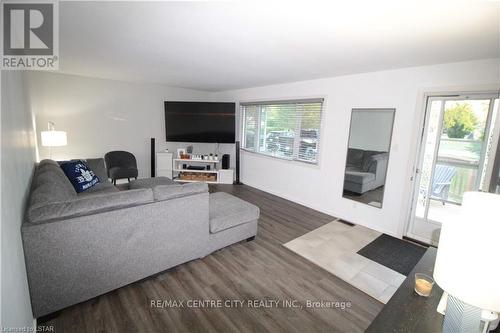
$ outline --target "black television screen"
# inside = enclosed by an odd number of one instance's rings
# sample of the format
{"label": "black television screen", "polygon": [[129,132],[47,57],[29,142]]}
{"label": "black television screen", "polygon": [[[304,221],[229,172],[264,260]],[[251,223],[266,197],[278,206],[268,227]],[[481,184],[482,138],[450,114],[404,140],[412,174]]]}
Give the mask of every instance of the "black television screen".
{"label": "black television screen", "polygon": [[235,103],[199,102],[191,102],[165,101],[165,110],[166,140],[174,142],[196,142],[219,143],[235,143]]}

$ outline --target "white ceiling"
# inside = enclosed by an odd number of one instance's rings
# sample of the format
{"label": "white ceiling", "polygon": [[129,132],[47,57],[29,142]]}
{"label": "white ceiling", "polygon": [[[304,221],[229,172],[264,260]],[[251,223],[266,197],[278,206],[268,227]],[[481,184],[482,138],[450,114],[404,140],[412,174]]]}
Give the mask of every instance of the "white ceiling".
{"label": "white ceiling", "polygon": [[217,91],[395,68],[488,58],[500,57],[500,7],[498,2],[462,2],[424,1],[387,3],[378,1],[337,2],[141,2],[60,2],[60,66],[61,72],[121,80],[156,83],[202,90]]}

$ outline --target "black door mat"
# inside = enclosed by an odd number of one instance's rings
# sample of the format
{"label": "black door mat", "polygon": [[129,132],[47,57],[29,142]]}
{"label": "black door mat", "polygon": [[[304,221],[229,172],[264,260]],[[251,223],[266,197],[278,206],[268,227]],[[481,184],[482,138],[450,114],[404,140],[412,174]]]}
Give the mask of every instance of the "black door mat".
{"label": "black door mat", "polygon": [[403,240],[384,234],[383,234],[357,252],[359,254],[367,258],[391,269],[407,276],[409,273],[418,262],[426,251],[425,247]]}

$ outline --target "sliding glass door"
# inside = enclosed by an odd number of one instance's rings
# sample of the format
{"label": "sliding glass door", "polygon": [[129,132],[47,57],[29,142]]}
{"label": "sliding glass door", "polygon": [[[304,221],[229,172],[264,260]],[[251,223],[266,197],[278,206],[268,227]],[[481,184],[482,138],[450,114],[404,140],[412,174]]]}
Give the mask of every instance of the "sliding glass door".
{"label": "sliding glass door", "polygon": [[416,169],[412,210],[410,217],[408,236],[430,243],[436,243],[441,223],[454,220],[460,213],[460,206],[462,201],[463,193],[467,191],[489,191],[490,183],[493,179],[494,166],[499,134],[498,99],[498,94],[476,94],[472,95],[438,96],[427,98],[426,114],[419,151],[419,157]]}

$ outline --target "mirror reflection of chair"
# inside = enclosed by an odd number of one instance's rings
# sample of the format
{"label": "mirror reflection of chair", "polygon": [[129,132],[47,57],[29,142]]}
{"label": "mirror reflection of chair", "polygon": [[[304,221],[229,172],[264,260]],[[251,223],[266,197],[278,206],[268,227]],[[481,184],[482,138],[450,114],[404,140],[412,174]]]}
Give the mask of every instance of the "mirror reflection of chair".
{"label": "mirror reflection of chair", "polygon": [[108,177],[112,179],[113,184],[116,185],[116,180],[121,179],[127,179],[130,183],[130,178],[134,178],[137,179],[138,175],[137,163],[135,157],[132,153],[124,151],[112,151],[105,154],[105,161],[108,174]]}

